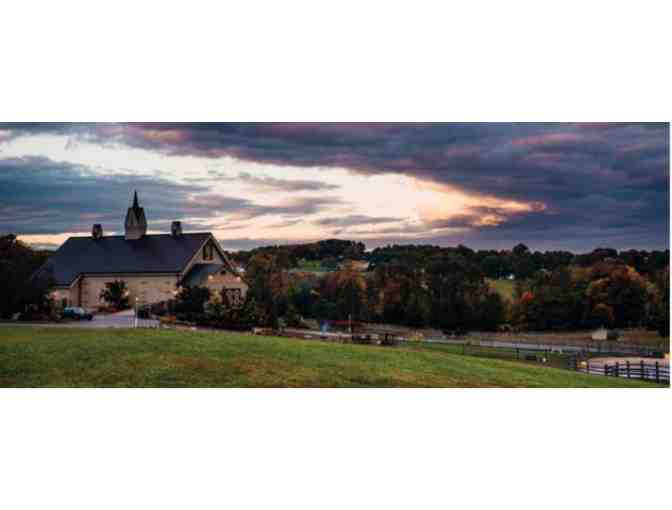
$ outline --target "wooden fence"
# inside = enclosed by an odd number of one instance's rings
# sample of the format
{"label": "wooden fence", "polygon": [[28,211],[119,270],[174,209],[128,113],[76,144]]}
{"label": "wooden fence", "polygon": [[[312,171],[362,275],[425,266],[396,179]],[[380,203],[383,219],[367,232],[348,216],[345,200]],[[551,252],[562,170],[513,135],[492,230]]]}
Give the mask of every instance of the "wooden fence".
{"label": "wooden fence", "polygon": [[657,383],[670,383],[670,372],[669,365],[664,365],[658,361],[652,362],[646,362],[642,360],[638,362],[631,362],[627,360],[623,362],[606,363],[598,362],[591,362],[590,358],[583,361],[579,361],[574,359],[574,369],[588,374],[655,381]]}

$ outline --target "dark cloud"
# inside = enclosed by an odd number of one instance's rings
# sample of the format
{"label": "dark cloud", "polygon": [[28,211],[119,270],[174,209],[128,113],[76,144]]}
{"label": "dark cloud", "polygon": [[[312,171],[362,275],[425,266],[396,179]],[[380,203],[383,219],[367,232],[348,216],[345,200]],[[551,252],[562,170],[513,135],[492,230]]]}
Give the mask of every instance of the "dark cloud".
{"label": "dark cloud", "polygon": [[615,247],[638,244],[665,248],[669,243],[669,123],[655,123],[304,123],[144,124],[70,124],[6,125],[0,128],[16,136],[38,132],[60,133],[95,142],[127,145],[171,155],[189,155],[213,158],[227,156],[254,162],[311,168],[317,171],[324,168],[344,168],[367,175],[391,173],[408,175],[459,189],[470,194],[486,195],[528,203],[541,202],[547,207],[532,214],[517,215],[495,227],[477,226],[478,220],[468,216],[449,220],[473,228],[475,239],[491,242],[507,235],[511,243],[520,240],[530,242],[556,235],[558,247],[582,239],[589,244],[622,243]]}
{"label": "dark cloud", "polygon": [[[134,190],[138,191],[142,204],[146,204],[149,228],[169,231],[170,222],[176,219],[185,220],[185,230],[210,230],[214,228],[230,228],[222,219],[231,218],[231,228],[239,228],[238,221],[266,215],[285,217],[300,217],[318,212],[324,207],[341,203],[339,198],[326,196],[295,198],[277,206],[260,205],[250,200],[213,193],[204,185],[175,183],[161,178],[123,174],[103,175],[91,173],[86,167],[53,161],[43,157],[0,158],[0,232],[11,232],[23,234],[52,234],[88,231],[93,223],[102,223],[106,231],[122,231],[124,216]],[[212,221],[220,222],[214,227]]]}

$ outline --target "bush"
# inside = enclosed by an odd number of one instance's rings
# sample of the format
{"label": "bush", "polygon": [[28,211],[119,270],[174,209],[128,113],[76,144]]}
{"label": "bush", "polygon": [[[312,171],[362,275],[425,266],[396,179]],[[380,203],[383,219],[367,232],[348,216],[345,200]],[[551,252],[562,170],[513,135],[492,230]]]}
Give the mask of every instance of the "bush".
{"label": "bush", "polygon": [[224,291],[220,294],[215,294],[212,298],[206,305],[205,320],[209,326],[238,331],[246,331],[252,329],[253,326],[258,325],[258,321],[257,314],[258,308],[255,301],[252,297],[248,297],[242,307],[233,306],[228,300]]}
{"label": "bush", "polygon": [[295,328],[300,328],[304,329],[308,327],[303,323],[303,319],[294,306],[290,304],[287,309],[287,311],[283,319],[286,327]]}
{"label": "bush", "polygon": [[126,283],[121,280],[114,280],[116,281],[106,283],[104,288],[100,294],[100,298],[102,299],[118,310],[122,310],[129,307],[128,290]]}
{"label": "bush", "polygon": [[210,325],[206,314],[202,312],[185,312],[183,313],[177,313],[176,316],[177,321],[182,322],[186,322],[193,323],[199,325]]}
{"label": "bush", "polygon": [[192,287],[182,287],[177,295],[175,305],[174,307],[176,314],[204,314],[206,305],[210,299],[211,295],[210,289],[196,286]]}

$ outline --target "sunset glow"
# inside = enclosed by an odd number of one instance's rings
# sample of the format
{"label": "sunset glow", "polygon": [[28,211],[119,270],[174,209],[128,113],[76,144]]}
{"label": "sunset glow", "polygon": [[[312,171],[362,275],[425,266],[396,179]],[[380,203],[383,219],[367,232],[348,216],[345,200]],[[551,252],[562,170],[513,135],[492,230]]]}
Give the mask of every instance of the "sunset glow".
{"label": "sunset glow", "polygon": [[[89,235],[92,223],[102,223],[106,235],[120,232],[124,213],[134,190],[138,191],[148,216],[150,233],[167,232],[171,221],[179,218],[190,231],[213,231],[225,248],[232,250],[266,244],[294,243],[334,237],[362,240],[370,246],[392,243],[470,244],[498,247],[507,245],[513,228],[517,240],[549,247],[562,238],[562,229],[570,229],[576,247],[602,239],[609,244],[658,246],[667,242],[669,158],[668,125],[498,124],[331,124],[327,123],[215,124],[76,124],[0,125],[0,174],[2,195],[0,230],[17,233],[27,243],[55,247],[71,235]],[[656,225],[623,219],[624,206],[632,218],[649,217]],[[550,225],[557,235],[549,237]]]}

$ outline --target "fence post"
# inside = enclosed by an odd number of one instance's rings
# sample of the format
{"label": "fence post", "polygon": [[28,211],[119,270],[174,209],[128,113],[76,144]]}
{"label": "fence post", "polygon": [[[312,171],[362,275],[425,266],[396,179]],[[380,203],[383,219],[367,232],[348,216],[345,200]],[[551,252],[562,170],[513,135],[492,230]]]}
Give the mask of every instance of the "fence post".
{"label": "fence post", "polygon": [[627,377],[629,380],[631,376],[630,369],[630,364],[629,360],[626,360],[626,369]]}
{"label": "fence post", "polygon": [[660,382],[659,373],[659,363],[657,360],[655,363],[655,371],[656,383],[658,383]]}
{"label": "fence post", "polygon": [[619,377],[619,364],[617,361],[615,364],[615,377]]}
{"label": "fence post", "polygon": [[646,380],[645,373],[645,368],[644,361],[642,360],[640,360],[640,379],[644,380],[645,378]]}
{"label": "fence post", "polygon": [[605,363],[603,369],[604,367],[604,376],[608,376],[608,364]]}
{"label": "fence post", "polygon": [[589,358],[587,358],[586,363],[586,373],[589,374],[590,374],[590,363]]}

